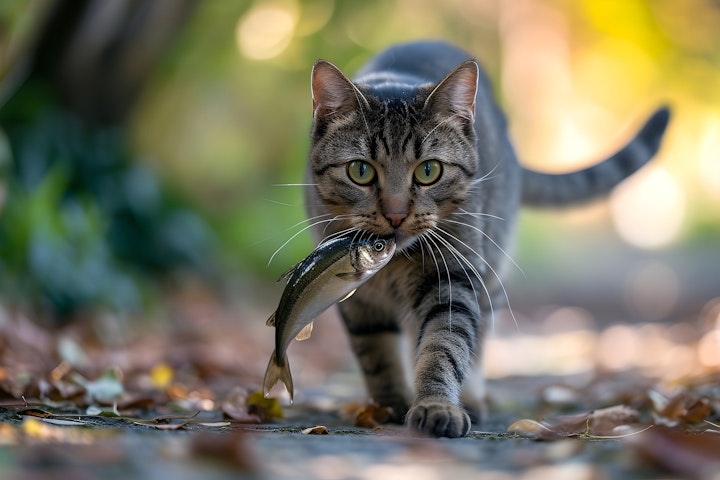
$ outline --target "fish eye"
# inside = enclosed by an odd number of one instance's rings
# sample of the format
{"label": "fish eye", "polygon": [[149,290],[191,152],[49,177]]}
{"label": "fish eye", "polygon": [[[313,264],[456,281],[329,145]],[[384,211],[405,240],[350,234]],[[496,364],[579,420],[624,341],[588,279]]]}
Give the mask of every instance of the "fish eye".
{"label": "fish eye", "polygon": [[423,162],[415,169],[414,174],[415,180],[418,184],[427,186],[437,182],[441,176],[443,171],[442,164],[436,160],[430,160]]}
{"label": "fish eye", "polygon": [[360,160],[352,161],[347,164],[347,173],[349,178],[355,183],[359,185],[364,186],[371,184],[376,179],[376,172],[374,167],[370,163]]}
{"label": "fish eye", "polygon": [[374,243],[373,248],[376,252],[380,252],[384,250],[385,248],[385,242],[381,240],[379,240]]}

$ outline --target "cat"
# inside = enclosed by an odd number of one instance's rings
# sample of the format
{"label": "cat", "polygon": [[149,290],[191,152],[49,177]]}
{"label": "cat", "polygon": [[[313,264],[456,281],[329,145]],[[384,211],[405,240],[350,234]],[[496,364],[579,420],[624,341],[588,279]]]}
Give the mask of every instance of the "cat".
{"label": "cat", "polygon": [[[562,206],[586,202],[607,193],[656,154],[669,119],[669,110],[661,107],[627,145],[604,161],[583,170],[565,174],[545,174],[520,167],[508,136],[506,119],[494,100],[489,82],[472,55],[444,41],[419,41],[392,46],[370,59],[352,81],[331,63],[321,60],[314,65],[311,78],[313,112],[305,200],[316,241],[343,231],[395,236],[399,251],[387,266],[338,307],[372,400],[392,409],[393,420],[435,437],[463,437],[482,415],[483,395],[482,382],[473,381],[473,369],[479,368],[483,339],[498,300],[507,298],[501,280],[513,239],[513,228],[520,205]],[[402,354],[401,333],[408,336],[414,362],[410,378]]]}

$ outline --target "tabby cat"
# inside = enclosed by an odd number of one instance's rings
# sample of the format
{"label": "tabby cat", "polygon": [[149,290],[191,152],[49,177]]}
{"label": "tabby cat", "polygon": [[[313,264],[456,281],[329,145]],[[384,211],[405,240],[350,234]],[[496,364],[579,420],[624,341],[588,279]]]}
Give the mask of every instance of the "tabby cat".
{"label": "tabby cat", "polygon": [[[354,230],[360,234],[395,235],[399,247],[394,260],[339,307],[372,400],[393,410],[395,420],[438,438],[466,436],[473,421],[481,417],[482,389],[481,375],[472,374],[482,355],[482,341],[499,299],[506,298],[501,280],[513,237],[513,226],[520,203],[538,206],[566,205],[587,201],[606,193],[649,161],[657,151],[670,116],[666,107],[657,111],[632,141],[608,159],[581,171],[557,175],[539,173],[519,166],[508,136],[506,121],[494,100],[488,80],[468,53],[445,42],[426,41],[395,45],[372,58],[351,81],[333,64],[318,60],[312,71],[313,121],[307,178],[306,202],[317,240],[338,232]],[[407,376],[402,345],[410,345],[413,376]],[[410,342],[400,342],[403,333]]]}

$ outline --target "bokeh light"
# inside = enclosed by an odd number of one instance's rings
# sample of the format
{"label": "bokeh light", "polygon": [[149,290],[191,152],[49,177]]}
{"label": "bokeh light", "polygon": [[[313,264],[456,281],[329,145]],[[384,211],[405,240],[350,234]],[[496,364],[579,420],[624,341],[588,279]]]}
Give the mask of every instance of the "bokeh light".
{"label": "bokeh light", "polygon": [[265,60],[278,56],[289,46],[299,17],[297,4],[289,0],[284,1],[260,2],[253,7],[239,20],[236,30],[236,40],[240,52],[248,58],[258,60]]}
{"label": "bokeh light", "polygon": [[686,202],[685,195],[677,179],[662,166],[652,165],[616,188],[611,197],[612,220],[621,237],[630,244],[642,248],[656,248],[668,245],[677,239],[681,231],[685,217]]}

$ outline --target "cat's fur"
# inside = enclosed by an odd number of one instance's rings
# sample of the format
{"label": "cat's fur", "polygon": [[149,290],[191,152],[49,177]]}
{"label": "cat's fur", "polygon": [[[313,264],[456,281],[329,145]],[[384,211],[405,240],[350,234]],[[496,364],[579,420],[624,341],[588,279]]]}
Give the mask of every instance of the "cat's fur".
{"label": "cat's fur", "polygon": [[[445,42],[425,41],[392,46],[369,61],[352,82],[332,64],[319,60],[312,71],[313,123],[308,175],[307,207],[315,225],[316,239],[347,229],[383,235],[396,235],[399,250],[392,262],[339,307],[373,401],[392,407],[398,421],[405,421],[410,427],[436,436],[459,437],[470,430],[471,416],[479,417],[481,403],[467,395],[475,382],[468,380],[482,353],[482,342],[498,296],[504,292],[500,279],[508,256],[504,250],[512,243],[513,225],[521,202],[534,205],[566,205],[589,200],[610,191],[615,185],[645,164],[657,151],[670,114],[664,108],[655,113],[635,138],[616,154],[591,168],[564,175],[541,174],[520,167],[508,137],[506,120],[496,104],[486,77],[469,54]],[[429,159],[442,163],[442,174],[437,182],[425,187],[412,174],[421,163],[421,176]],[[401,331],[410,335],[414,363],[413,386],[406,381],[400,338]],[[361,173],[368,173],[367,166],[373,167],[376,175],[369,185],[358,185],[348,176],[349,161],[364,161]]]}

